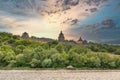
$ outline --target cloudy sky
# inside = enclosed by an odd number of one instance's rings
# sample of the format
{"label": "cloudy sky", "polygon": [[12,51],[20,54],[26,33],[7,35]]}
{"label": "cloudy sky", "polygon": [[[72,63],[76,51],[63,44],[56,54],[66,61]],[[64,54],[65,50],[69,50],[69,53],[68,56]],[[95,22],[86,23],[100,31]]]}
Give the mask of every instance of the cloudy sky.
{"label": "cloudy sky", "polygon": [[0,31],[4,31],[13,33],[14,34],[19,34],[19,35],[26,31],[27,32],[31,35],[39,37],[45,37],[57,39],[59,32],[62,30],[66,37],[66,39],[72,39],[76,40],[81,36],[85,39],[92,41],[106,43],[120,43],[120,0],[0,0]]}

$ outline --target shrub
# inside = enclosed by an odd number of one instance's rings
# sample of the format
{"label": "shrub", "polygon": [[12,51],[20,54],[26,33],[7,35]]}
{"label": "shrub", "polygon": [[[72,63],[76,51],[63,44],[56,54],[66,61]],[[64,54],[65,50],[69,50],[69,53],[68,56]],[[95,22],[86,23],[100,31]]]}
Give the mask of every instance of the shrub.
{"label": "shrub", "polygon": [[45,68],[50,68],[52,63],[52,60],[50,59],[44,59],[42,63],[42,67]]}

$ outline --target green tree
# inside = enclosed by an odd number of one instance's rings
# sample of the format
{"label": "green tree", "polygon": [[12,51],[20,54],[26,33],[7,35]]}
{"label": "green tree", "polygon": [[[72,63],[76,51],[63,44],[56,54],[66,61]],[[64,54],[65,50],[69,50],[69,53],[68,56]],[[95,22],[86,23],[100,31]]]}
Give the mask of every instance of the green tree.
{"label": "green tree", "polygon": [[40,68],[41,66],[41,61],[34,58],[33,58],[31,62],[30,63],[31,67],[34,68]]}
{"label": "green tree", "polygon": [[23,53],[23,52],[26,47],[23,45],[20,45],[16,46],[16,48],[14,50],[16,54],[20,54]]}
{"label": "green tree", "polygon": [[0,65],[1,67],[4,62],[3,60],[4,56],[4,55],[1,51],[0,54]]}
{"label": "green tree", "polygon": [[114,53],[118,55],[120,55],[120,49],[117,49]]}
{"label": "green tree", "polygon": [[101,62],[99,58],[94,56],[89,58],[88,56],[87,60],[86,67],[95,68],[99,68],[101,66]]}
{"label": "green tree", "polygon": [[38,60],[42,60],[41,61],[45,59],[46,57],[46,51],[40,46],[36,48],[33,50],[33,57]]}
{"label": "green tree", "polygon": [[61,53],[64,53],[64,47],[62,43],[60,43],[56,46],[56,50]]}
{"label": "green tree", "polygon": [[120,66],[120,56],[115,58],[116,68],[118,68],[119,70]]}
{"label": "green tree", "polygon": [[58,53],[54,54],[51,56],[52,63],[52,66],[55,68],[61,68],[66,67],[67,61],[66,57],[67,59],[67,55],[63,53],[62,54]]}
{"label": "green tree", "polygon": [[16,57],[16,66],[18,67],[22,67],[26,66],[26,64],[24,54],[18,54]]}
{"label": "green tree", "polygon": [[50,68],[52,63],[52,60],[50,59],[44,59],[42,63],[42,67],[45,68]]}
{"label": "green tree", "polygon": [[68,57],[69,63],[69,65],[71,65],[75,67],[79,67],[77,66],[81,64],[79,64],[80,60],[79,62],[80,59],[79,54],[78,54],[74,52],[75,53],[71,52],[73,53],[69,53]]}
{"label": "green tree", "polygon": [[73,48],[68,52],[70,53],[74,53],[81,54],[85,54],[91,51],[87,48],[82,46],[77,46]]}
{"label": "green tree", "polygon": [[15,55],[14,51],[13,51],[11,46],[7,45],[3,45],[5,46],[1,46],[0,49],[2,55],[5,55],[1,57],[3,58],[2,62],[3,60],[3,65],[7,65],[6,66],[11,62],[9,61],[14,60],[16,55]]}

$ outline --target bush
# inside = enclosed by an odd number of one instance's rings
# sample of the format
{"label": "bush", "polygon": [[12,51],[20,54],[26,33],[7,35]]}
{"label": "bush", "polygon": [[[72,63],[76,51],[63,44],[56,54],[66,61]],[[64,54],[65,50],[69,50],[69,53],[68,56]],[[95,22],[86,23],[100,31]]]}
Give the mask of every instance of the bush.
{"label": "bush", "polygon": [[114,53],[118,55],[120,55],[120,49],[117,49]]}
{"label": "bush", "polygon": [[50,59],[44,59],[42,63],[42,67],[45,68],[50,68],[52,63],[52,60]]}
{"label": "bush", "polygon": [[18,67],[22,67],[26,66],[26,64],[24,54],[18,54],[16,57],[16,66]]}
{"label": "bush", "polygon": [[41,61],[34,58],[33,58],[31,62],[30,63],[31,67],[34,68],[40,68],[41,66]]}
{"label": "bush", "polygon": [[64,51],[64,47],[62,43],[60,43],[56,46],[56,50],[60,53],[63,53]]}

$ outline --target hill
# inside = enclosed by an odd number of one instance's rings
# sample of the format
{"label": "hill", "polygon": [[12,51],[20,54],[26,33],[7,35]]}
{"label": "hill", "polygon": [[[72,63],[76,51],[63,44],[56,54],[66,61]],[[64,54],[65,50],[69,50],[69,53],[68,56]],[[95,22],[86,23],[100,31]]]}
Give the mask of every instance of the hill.
{"label": "hill", "polygon": [[16,67],[20,67],[39,68],[65,68],[70,65],[76,68],[102,68],[112,69],[110,68],[119,69],[120,67],[120,46],[107,45],[103,44],[89,43],[90,44],[86,46],[82,45],[70,44],[62,43],[57,41],[45,42],[39,42],[32,40],[27,39],[23,39],[18,35],[14,35],[10,33],[2,32],[0,32],[0,66],[1,68],[6,67],[14,68]]}

